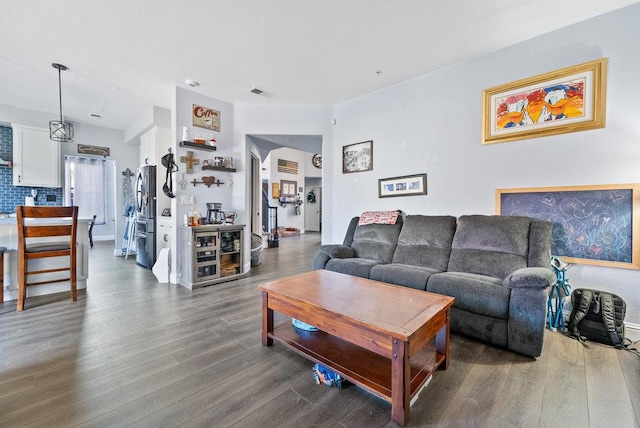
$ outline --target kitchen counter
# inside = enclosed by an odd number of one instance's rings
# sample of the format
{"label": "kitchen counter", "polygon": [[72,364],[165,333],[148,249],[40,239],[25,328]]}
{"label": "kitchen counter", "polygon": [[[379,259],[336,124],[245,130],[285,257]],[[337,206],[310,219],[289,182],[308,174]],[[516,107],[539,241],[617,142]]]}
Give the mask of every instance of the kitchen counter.
{"label": "kitchen counter", "polygon": [[208,224],[196,226],[192,226],[182,225],[186,228],[191,228],[197,230],[214,230],[237,229],[245,228],[245,224],[232,224],[227,223],[223,224]]}
{"label": "kitchen counter", "polygon": [[[18,235],[17,221],[15,217],[1,217],[0,222],[0,246],[5,246],[7,250],[4,255],[4,301],[16,300],[18,292],[18,259],[17,255],[18,241]],[[89,248],[88,237],[88,229],[92,219],[78,219],[77,234],[77,289],[85,289],[88,276],[88,252]],[[69,281],[29,286],[27,290],[27,297],[69,291],[70,287]],[[30,263],[39,263],[43,266],[58,266],[61,262],[56,258],[36,260]],[[39,220],[35,219],[30,221],[46,224],[55,224],[56,220]],[[65,272],[61,272],[60,277],[64,277]]]}

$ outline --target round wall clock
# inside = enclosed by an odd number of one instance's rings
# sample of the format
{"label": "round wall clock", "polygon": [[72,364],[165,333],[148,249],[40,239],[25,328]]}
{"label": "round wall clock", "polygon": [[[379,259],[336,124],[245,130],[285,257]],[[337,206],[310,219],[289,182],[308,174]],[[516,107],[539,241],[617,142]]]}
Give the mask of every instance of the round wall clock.
{"label": "round wall clock", "polygon": [[320,154],[314,154],[312,158],[312,164],[317,168],[322,168],[322,155]]}

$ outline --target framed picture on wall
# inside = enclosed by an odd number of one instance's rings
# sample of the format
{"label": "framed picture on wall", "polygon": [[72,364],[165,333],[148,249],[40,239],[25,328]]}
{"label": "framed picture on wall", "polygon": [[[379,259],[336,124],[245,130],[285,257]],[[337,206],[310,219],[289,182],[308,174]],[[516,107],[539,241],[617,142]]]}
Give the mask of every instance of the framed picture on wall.
{"label": "framed picture on wall", "polygon": [[373,140],[343,146],[343,154],[342,158],[343,164],[343,173],[350,173],[368,171],[373,170],[373,154],[372,150],[373,146]]}
{"label": "framed picture on wall", "polygon": [[606,58],[597,60],[546,73],[483,90],[483,112],[482,145],[601,128],[605,127],[606,85]]}
{"label": "framed picture on wall", "polygon": [[281,190],[281,197],[289,197],[294,196],[296,195],[297,183],[296,181],[281,180],[280,184]]}
{"label": "framed picture on wall", "polygon": [[378,192],[379,198],[419,195],[427,195],[427,189],[426,174],[417,174],[415,175],[403,176],[380,179],[378,181]]}
{"label": "framed picture on wall", "polygon": [[503,189],[496,189],[496,213],[500,215],[511,215],[524,216],[552,222],[552,255],[562,257],[566,262],[621,268],[640,269],[640,247],[636,244],[640,236],[640,184],[613,184],[611,185],[597,185]]}

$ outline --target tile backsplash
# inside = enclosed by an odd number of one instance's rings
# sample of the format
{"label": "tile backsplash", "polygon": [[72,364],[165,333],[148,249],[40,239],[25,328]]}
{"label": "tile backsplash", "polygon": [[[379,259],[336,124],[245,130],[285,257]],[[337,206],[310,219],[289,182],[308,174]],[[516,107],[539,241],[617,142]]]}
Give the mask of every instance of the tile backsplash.
{"label": "tile backsplash", "polygon": [[[63,199],[63,188],[26,187],[22,186],[13,186],[13,175],[12,168],[0,165],[0,213],[14,213],[16,205],[23,205],[27,196],[31,196],[31,190],[36,188],[37,194],[35,204],[38,205],[52,205],[50,206],[62,205]],[[0,158],[6,161],[13,161],[13,136],[11,127],[0,126]],[[55,201],[48,200],[55,198]]]}

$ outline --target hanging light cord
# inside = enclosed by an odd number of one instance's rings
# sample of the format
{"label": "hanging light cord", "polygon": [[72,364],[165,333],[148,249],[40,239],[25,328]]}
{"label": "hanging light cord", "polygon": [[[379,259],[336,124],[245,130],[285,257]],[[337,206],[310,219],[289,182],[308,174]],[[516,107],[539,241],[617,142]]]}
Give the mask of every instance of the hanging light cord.
{"label": "hanging light cord", "polygon": [[62,98],[61,91],[61,68],[58,68],[59,76],[59,96],[60,114],[60,121],[62,124],[63,120],[62,107],[62,103],[61,96]]}

